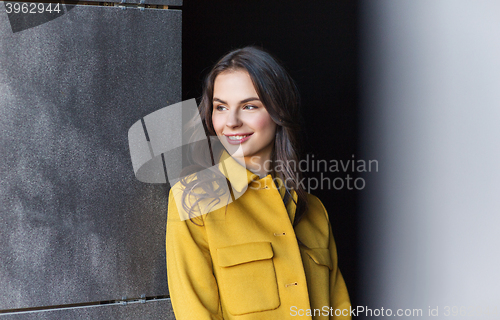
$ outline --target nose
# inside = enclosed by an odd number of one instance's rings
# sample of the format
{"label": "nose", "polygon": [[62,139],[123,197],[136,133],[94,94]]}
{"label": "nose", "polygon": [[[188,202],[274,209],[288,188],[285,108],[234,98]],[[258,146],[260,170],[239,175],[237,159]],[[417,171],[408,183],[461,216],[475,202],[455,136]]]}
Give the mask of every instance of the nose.
{"label": "nose", "polygon": [[242,125],[242,122],[239,116],[238,110],[237,108],[233,108],[233,110],[229,111],[228,115],[226,119],[226,126],[230,128],[236,128]]}

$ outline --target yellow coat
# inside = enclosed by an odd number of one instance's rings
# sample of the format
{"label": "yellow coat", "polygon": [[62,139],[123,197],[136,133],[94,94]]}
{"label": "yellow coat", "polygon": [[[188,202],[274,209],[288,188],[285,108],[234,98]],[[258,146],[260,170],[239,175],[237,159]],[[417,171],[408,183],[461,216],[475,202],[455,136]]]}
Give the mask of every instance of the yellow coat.
{"label": "yellow coat", "polygon": [[[270,175],[262,178],[247,170],[247,181],[233,182],[233,187],[238,190],[249,188],[237,200],[225,206],[201,216],[203,225],[199,226],[188,220],[181,219],[182,215],[177,208],[174,194],[180,190],[179,182],[171,188],[169,199],[166,239],[167,273],[171,300],[177,320],[231,319],[251,320],[256,319],[352,319],[348,314],[350,303],[344,280],[337,266],[337,252],[326,210],[318,198],[308,193],[309,210],[296,227],[292,227],[295,211],[293,200],[285,208],[282,198],[285,190],[280,183],[278,189]],[[224,163],[229,171],[240,165],[229,156]],[[308,247],[299,246],[296,236]],[[336,308],[338,316],[343,310],[344,316],[335,317]],[[228,157],[225,151],[221,157]]]}

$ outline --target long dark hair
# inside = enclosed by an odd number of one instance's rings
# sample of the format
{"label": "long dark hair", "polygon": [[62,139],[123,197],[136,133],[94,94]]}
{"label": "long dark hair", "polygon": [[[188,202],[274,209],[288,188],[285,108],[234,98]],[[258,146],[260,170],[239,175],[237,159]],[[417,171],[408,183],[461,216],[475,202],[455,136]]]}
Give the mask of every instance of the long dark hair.
{"label": "long dark hair", "polygon": [[[217,76],[223,72],[234,71],[247,71],[251,78],[256,91],[271,118],[277,125],[274,147],[271,157],[272,163],[271,174],[273,178],[280,178],[286,188],[284,201],[285,205],[290,200],[294,201],[292,194],[293,190],[297,193],[296,209],[294,225],[298,223],[307,211],[308,205],[306,192],[299,182],[302,178],[302,174],[298,168],[300,147],[299,142],[300,96],[296,85],[279,60],[263,49],[255,46],[249,46],[231,51],[222,57],[214,66],[205,78],[201,100],[199,106],[199,112],[202,124],[207,136],[216,136],[212,121],[214,83]],[[201,183],[182,179],[185,189],[184,198],[188,197],[188,193]],[[214,199],[220,190],[209,190],[204,188],[205,192]],[[211,181],[221,178],[213,176],[205,178]],[[217,157],[218,151],[213,151],[213,157]]]}

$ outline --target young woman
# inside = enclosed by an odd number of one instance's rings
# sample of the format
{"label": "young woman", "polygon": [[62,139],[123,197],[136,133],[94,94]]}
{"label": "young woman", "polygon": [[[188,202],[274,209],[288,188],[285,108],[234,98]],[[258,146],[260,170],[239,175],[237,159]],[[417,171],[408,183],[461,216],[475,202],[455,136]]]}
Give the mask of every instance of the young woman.
{"label": "young woman", "polygon": [[201,120],[207,133],[221,142],[218,148],[212,139],[210,154],[212,160],[204,165],[212,170],[199,170],[172,186],[169,197],[166,241],[168,284],[176,320],[227,319],[350,319],[349,312],[350,302],[345,284],[337,265],[337,252],[326,210],[319,199],[305,191],[301,183],[302,175],[298,168],[298,140],[299,96],[293,81],[279,62],[266,51],[252,46],[232,51],[219,60],[207,76],[199,109]]}

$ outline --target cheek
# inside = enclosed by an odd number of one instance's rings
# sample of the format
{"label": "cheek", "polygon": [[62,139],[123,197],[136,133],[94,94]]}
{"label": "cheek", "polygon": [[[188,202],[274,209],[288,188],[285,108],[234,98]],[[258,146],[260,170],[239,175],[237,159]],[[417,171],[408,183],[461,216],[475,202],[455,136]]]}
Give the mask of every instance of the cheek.
{"label": "cheek", "polygon": [[264,117],[261,117],[254,119],[254,128],[255,128],[264,134],[269,135],[274,135],[275,131],[276,125],[272,119],[268,116]]}
{"label": "cheek", "polygon": [[220,117],[213,115],[212,118],[212,124],[217,134],[220,134],[222,131],[224,123],[223,124],[223,119],[219,116]]}

